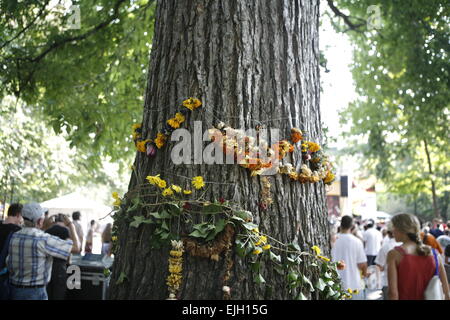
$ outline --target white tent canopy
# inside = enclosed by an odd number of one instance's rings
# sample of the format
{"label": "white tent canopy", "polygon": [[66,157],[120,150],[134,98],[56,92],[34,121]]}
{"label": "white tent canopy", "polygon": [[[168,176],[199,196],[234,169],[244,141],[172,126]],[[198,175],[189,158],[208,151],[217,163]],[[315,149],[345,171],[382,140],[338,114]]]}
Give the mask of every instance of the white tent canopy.
{"label": "white tent canopy", "polygon": [[[114,222],[110,216],[104,218],[111,210],[112,208],[89,198],[77,192],[74,192],[69,194],[40,203],[43,208],[49,209],[49,216],[60,213],[71,215],[74,211],[79,211],[81,214],[81,221],[84,231],[87,231],[90,221],[95,220],[101,225]],[[101,218],[105,219],[100,220]]]}
{"label": "white tent canopy", "polygon": [[361,215],[362,220],[372,219],[375,220],[390,220],[392,217],[392,215],[382,211],[374,211],[370,212],[363,212]]}

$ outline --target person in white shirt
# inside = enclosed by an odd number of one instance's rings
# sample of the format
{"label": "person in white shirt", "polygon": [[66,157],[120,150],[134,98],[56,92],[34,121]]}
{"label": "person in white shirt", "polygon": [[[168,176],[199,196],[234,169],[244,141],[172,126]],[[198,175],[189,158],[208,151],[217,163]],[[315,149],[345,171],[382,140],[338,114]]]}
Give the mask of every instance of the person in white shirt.
{"label": "person in white shirt", "polygon": [[383,300],[388,300],[388,288],[387,267],[387,256],[388,252],[394,248],[394,247],[402,245],[402,243],[396,241],[393,235],[393,227],[391,222],[389,222],[387,228],[387,233],[386,237],[387,239],[382,246],[375,260],[375,263],[382,273],[382,286]]}
{"label": "person in white shirt", "polygon": [[80,222],[81,215],[79,211],[76,211],[72,213],[72,218],[75,229],[80,243],[80,247],[79,252],[80,254],[82,251],[84,238],[84,234],[83,229]]}
{"label": "person in white shirt", "polygon": [[365,253],[367,257],[368,266],[375,265],[375,259],[381,247],[382,241],[382,236],[381,232],[374,228],[374,223],[372,219],[367,226],[369,228],[363,233],[363,237],[365,246]]}
{"label": "person in white shirt", "polygon": [[[362,242],[351,233],[351,229],[353,224],[353,218],[349,216],[344,216],[341,221],[340,232],[332,249],[332,260],[335,262],[343,260],[346,266],[344,270],[337,270],[342,281],[343,288],[348,289],[361,291],[363,288],[361,278],[361,272],[364,277],[367,277],[367,261]],[[364,295],[361,293],[353,296],[354,301],[360,299]]]}

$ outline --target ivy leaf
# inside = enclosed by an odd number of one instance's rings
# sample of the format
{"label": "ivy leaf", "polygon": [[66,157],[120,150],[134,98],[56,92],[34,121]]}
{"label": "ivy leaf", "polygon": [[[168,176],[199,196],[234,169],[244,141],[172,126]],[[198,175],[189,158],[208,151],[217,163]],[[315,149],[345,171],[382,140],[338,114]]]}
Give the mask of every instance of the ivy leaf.
{"label": "ivy leaf", "polygon": [[246,229],[251,231],[252,230],[256,228],[258,228],[258,226],[257,225],[253,223],[248,222],[243,224],[242,224]]}
{"label": "ivy leaf", "polygon": [[269,256],[272,261],[278,261],[276,262],[281,263],[281,256],[279,255],[274,254],[272,251],[269,251]]}
{"label": "ivy leaf", "polygon": [[302,275],[302,281],[303,283],[308,285],[310,287],[310,291],[313,292],[315,291],[314,287],[310,280],[304,275]]}
{"label": "ivy leaf", "polygon": [[261,274],[258,273],[254,278],[254,282],[258,284],[266,283],[265,279],[263,278]]}
{"label": "ivy leaf", "polygon": [[210,204],[212,205],[205,206],[203,207],[202,212],[206,214],[216,214],[222,212],[223,212],[223,207],[221,205],[215,204]]}
{"label": "ivy leaf", "polygon": [[258,262],[254,262],[256,263],[251,263],[251,268],[253,272],[258,273],[260,270],[260,263]]}
{"label": "ivy leaf", "polygon": [[240,240],[236,240],[236,244],[235,251],[236,249],[236,254],[238,254],[238,256],[243,257],[245,256],[245,253],[246,251],[244,247],[242,242]]}
{"label": "ivy leaf", "polygon": [[316,289],[317,287],[319,291],[323,291],[326,287],[326,283],[320,278],[319,278],[316,284]]}
{"label": "ivy leaf", "polygon": [[206,238],[207,236],[207,234],[203,233],[202,232],[198,230],[195,230],[189,234],[189,236],[199,238]]}
{"label": "ivy leaf", "polygon": [[116,284],[120,284],[124,282],[127,278],[126,274],[123,272],[121,272],[118,279]]}
{"label": "ivy leaf", "polygon": [[134,216],[134,221],[131,222],[130,225],[132,227],[138,228],[140,224],[144,223],[149,224],[154,223],[150,220],[152,219],[145,219],[145,217],[141,216]]}
{"label": "ivy leaf", "polygon": [[180,208],[177,204],[171,203],[169,203],[168,205],[167,203],[168,211],[172,216],[176,216],[180,215],[182,210]]}
{"label": "ivy leaf", "polygon": [[298,274],[292,271],[290,273],[289,271],[288,277],[288,281],[291,282],[296,282],[298,278]]}
{"label": "ivy leaf", "polygon": [[137,210],[141,204],[141,201],[139,197],[135,197],[137,198],[133,198],[131,201],[133,205],[128,208],[127,207],[127,212],[131,212]]}
{"label": "ivy leaf", "polygon": [[161,226],[162,229],[168,231],[170,230],[167,224],[166,220],[163,220]]}
{"label": "ivy leaf", "polygon": [[305,295],[304,295],[301,291],[299,295],[298,295],[296,299],[299,300],[308,300]]}
{"label": "ivy leaf", "polygon": [[298,244],[299,243],[292,242],[294,243],[289,244],[288,247],[289,248],[294,250],[301,251],[301,249]]}
{"label": "ivy leaf", "polygon": [[238,218],[244,222],[250,220],[250,222],[253,218],[252,213],[249,211],[238,211],[234,212],[234,217]]}
{"label": "ivy leaf", "polygon": [[277,265],[276,266],[275,264],[274,269],[278,274],[283,275],[285,274],[284,270],[281,266]]}

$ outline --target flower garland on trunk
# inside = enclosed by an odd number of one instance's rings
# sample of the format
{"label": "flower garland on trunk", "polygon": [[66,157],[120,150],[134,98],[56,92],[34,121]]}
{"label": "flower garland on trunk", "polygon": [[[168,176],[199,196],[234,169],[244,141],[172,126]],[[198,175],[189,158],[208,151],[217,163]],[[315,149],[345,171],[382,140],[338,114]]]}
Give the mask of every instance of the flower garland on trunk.
{"label": "flower garland on trunk", "polygon": [[200,100],[196,98],[191,98],[184,100],[182,104],[184,108],[177,112],[174,117],[167,120],[163,128],[162,132],[157,132],[156,138],[152,139],[142,139],[142,123],[132,124],[132,135],[137,151],[145,153],[149,157],[155,156],[157,149],[161,149],[165,144],[168,138],[175,129],[178,129],[185,120],[188,113],[200,107],[202,104]]}
{"label": "flower garland on trunk", "polygon": [[169,293],[169,299],[176,299],[177,292],[179,291],[182,281],[182,268],[183,260],[182,256],[184,251],[183,241],[179,241],[171,240],[172,249],[169,254],[169,265],[168,267],[169,271],[169,275],[166,280],[166,283],[168,287]]}

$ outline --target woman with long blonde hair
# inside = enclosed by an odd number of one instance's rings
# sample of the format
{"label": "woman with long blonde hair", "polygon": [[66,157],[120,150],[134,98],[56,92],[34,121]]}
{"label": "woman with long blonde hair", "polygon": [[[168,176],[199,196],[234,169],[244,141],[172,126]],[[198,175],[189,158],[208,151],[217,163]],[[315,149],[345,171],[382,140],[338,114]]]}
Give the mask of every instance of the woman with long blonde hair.
{"label": "woman with long blonde hair", "polygon": [[[403,244],[389,251],[387,259],[389,296],[389,300],[424,300],[424,293],[428,284],[436,271],[435,256],[429,246],[423,244],[420,235],[420,224],[418,220],[414,215],[408,214],[398,214],[392,218],[393,234],[397,242],[402,242]],[[438,269],[446,301],[449,300],[449,288],[445,270],[440,256],[436,251],[436,255],[439,265]]]}

